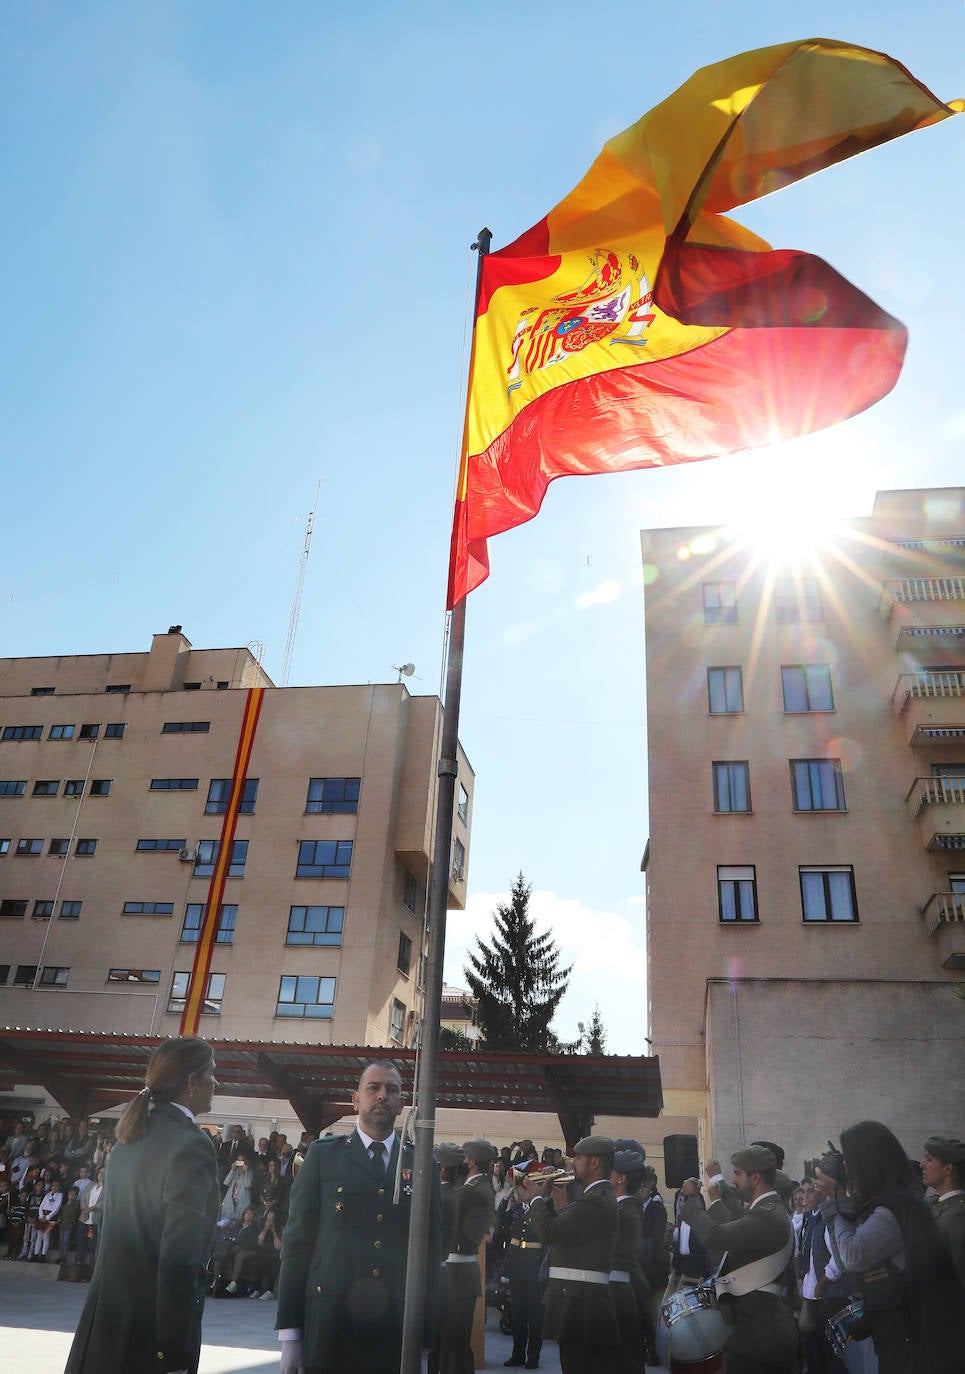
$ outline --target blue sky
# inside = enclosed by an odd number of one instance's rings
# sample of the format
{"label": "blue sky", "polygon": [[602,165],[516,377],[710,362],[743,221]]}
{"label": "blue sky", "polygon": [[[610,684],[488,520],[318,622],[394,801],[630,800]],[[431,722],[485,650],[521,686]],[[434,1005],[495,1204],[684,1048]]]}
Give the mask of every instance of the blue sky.
{"label": "blue sky", "polygon": [[[179,621],[197,647],[263,641],[268,672],[279,675],[304,526],[319,475],[324,480],[291,677],[293,683],[392,680],[392,664],[414,661],[419,692],[438,688],[451,497],[462,406],[463,331],[473,237],[487,223],[498,247],[537,220],[577,182],[607,137],[632,122],[701,66],[747,48],[820,34],[888,51],[943,99],[965,95],[965,11],[958,0],[930,0],[924,11],[891,2],[811,5],[803,20],[770,3],[654,5],[495,0],[483,9],[425,3],[35,4],[0,12],[1,141],[7,204],[0,225],[5,328],[0,332],[0,440],[4,460],[2,654],[25,655],[146,649],[152,633]],[[751,509],[773,526],[802,502],[849,516],[868,514],[876,488],[961,484],[965,430],[961,375],[964,119],[864,155],[737,214],[774,244],[819,253],[910,327],[909,357],[896,391],[863,417],[795,446],[678,469],[555,483],[538,520],[492,543],[493,577],[470,598],[461,737],[478,774],[467,915],[451,919],[448,981],[459,982],[464,946],[522,867],[575,975],[557,1026],[568,1037],[599,1001],[614,1052],[642,1052],[644,1030],[642,854],[647,835],[640,528],[728,520]]]}

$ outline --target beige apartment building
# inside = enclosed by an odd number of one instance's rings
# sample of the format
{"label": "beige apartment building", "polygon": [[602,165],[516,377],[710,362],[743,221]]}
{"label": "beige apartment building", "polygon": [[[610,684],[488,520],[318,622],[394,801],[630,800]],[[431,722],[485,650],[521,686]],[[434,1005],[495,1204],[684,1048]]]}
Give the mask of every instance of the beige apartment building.
{"label": "beige apartment building", "polygon": [[856,519],[800,556],[776,561],[732,531],[707,527],[644,531],[650,831],[646,854],[650,1051],[660,1057],[665,1103],[664,1130],[696,1132],[704,1160],[761,1137],[784,1145],[793,1176],[844,1127],[865,1117],[885,1120],[916,1159],[929,1133],[961,1132],[965,1123],[965,1003],[955,995],[965,977],[965,488],[879,492],[870,518]]}
{"label": "beige apartment building", "polygon": [[[216,1038],[411,1047],[419,1030],[426,893],[432,847],[442,710],[437,697],[410,695],[404,684],[276,688],[247,649],[194,649],[176,625],[142,653],[0,659],[0,1025],[177,1035],[220,840],[250,689],[263,689],[224,888],[199,1033]],[[464,906],[474,773],[459,751],[449,905]],[[263,1118],[271,1107],[248,1102],[237,1119]]]}

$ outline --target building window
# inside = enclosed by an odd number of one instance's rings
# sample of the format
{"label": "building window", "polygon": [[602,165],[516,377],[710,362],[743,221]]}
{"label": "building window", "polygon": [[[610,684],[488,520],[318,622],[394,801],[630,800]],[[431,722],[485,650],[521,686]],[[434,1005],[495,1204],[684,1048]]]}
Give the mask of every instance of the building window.
{"label": "building window", "polygon": [[64,792],[64,797],[71,797],[82,796],[84,791],[84,779],[69,779],[65,781]]}
{"label": "building window", "polygon": [[75,843],[75,857],[87,857],[91,856],[95,853],[97,842],[97,838],[78,838]]}
{"label": "building window", "polygon": [[82,907],[82,900],[63,900],[61,904],[59,915],[59,919],[79,919]]}
{"label": "building window", "polygon": [[87,723],[80,726],[79,738],[85,740],[97,740],[100,727],[98,723]]}
{"label": "building window", "polygon": [[295,877],[324,878],[336,879],[349,877],[353,845],[353,841],[300,841],[296,873]]}
{"label": "building window", "polygon": [[57,986],[66,986],[69,978],[69,967],[45,966],[40,971],[39,985],[48,987]]}
{"label": "building window", "polygon": [[2,837],[0,840],[0,857],[4,857],[9,853],[10,841],[10,837]]}
{"label": "building window", "polygon": [[149,790],[170,791],[189,791],[198,790],[199,778],[152,778]]}
{"label": "building window", "polygon": [[830,711],[834,709],[830,666],[825,664],[810,665],[788,665],[781,668],[784,709],[786,713],[796,713],[816,711]]}
{"label": "building window", "polygon": [[459,796],[457,810],[457,814],[459,818],[464,824],[468,824],[469,794],[460,782],[459,787]]}
{"label": "building window", "polygon": [[201,681],[195,682],[184,682],[182,685],[182,690],[189,691],[201,691]]}
{"label": "building window", "polygon": [[703,604],[705,624],[737,623],[738,616],[736,584],[733,580],[703,583]]}
{"label": "building window", "polygon": [[136,844],[136,852],[166,852],[179,851],[186,846],[186,838],[175,838],[173,839],[139,839]]}
{"label": "building window", "polygon": [[105,739],[119,739],[124,737],[126,726],[126,722],[120,722],[116,723],[108,723],[105,727]]}
{"label": "building window", "polygon": [[146,914],[167,915],[173,914],[173,902],[153,902],[127,901],[123,904],[122,915],[141,915]]}
{"label": "building window", "polygon": [[11,964],[0,964],[0,986],[4,986],[7,984],[9,977],[11,968]]}
{"label": "building window", "polygon": [[[213,875],[220,847],[220,840],[201,840],[198,844],[197,856],[193,873],[193,877],[209,877]],[[243,878],[249,841],[245,840],[234,840],[232,844],[230,859],[227,871],[227,877]]]}
{"label": "building window", "polygon": [[413,874],[406,869],[403,878],[403,903],[410,912],[415,913],[417,906],[418,887],[416,879]]}
{"label": "building window", "polygon": [[792,803],[795,811],[842,811],[846,810],[841,764],[839,759],[804,759],[790,761]]}
{"label": "building window", "polygon": [[25,986],[29,987],[33,985],[37,972],[37,966],[22,965],[18,965],[15,974],[13,982],[14,986]]}
{"label": "building window", "polygon": [[105,796],[109,795],[113,779],[92,779],[90,786],[90,796]]}
{"label": "building window", "polygon": [[755,865],[740,866],[717,866],[719,917],[720,922],[756,922],[758,918]]}
{"label": "building window", "polygon": [[169,721],[162,724],[162,733],[206,733],[210,731],[210,721]]}
{"label": "building window", "polygon": [[32,795],[36,797],[49,796],[56,796],[59,790],[60,780],[56,779],[53,780],[41,780],[35,781],[32,791]]}
{"label": "building window", "polygon": [[32,919],[41,919],[45,920],[49,919],[53,914],[54,905],[53,901],[35,901],[32,913]]}
{"label": "building window", "polygon": [[51,838],[48,849],[48,855],[53,856],[62,857],[67,855],[69,850],[69,837],[62,838]]}
{"label": "building window", "polygon": [[26,915],[27,905],[27,901],[18,899],[2,899],[0,902],[0,918],[7,919],[18,919],[22,918]]}
{"label": "building window", "polygon": [[742,670],[740,666],[708,668],[708,697],[710,714],[743,713]]}
{"label": "building window", "polygon": [[839,866],[822,869],[800,867],[803,916],[804,922],[856,922],[858,918],[853,873],[853,868],[849,866]]}
{"label": "building window", "polygon": [[749,765],[747,761],[717,762],[712,763],[713,781],[714,809],[716,813],[750,813],[751,807],[749,776]]}
{"label": "building window", "polygon": [[[197,943],[204,919],[205,903],[186,904],[184,920],[179,938],[179,943]],[[238,908],[236,904],[221,904],[218,925],[215,935],[215,944],[232,944],[236,923]]]}
{"label": "building window", "polygon": [[31,695],[36,697],[51,696],[55,694],[55,688],[52,686],[31,687]]}
{"label": "building window", "polygon": [[412,941],[405,933],[400,931],[397,960],[397,968],[399,972],[408,977],[410,971],[412,954]]}
{"label": "building window", "polygon": [[[220,1014],[223,1000],[226,976],[219,973],[211,973],[208,977],[206,991],[201,1010],[202,1014]],[[184,1012],[191,976],[190,972],[178,972],[173,975],[171,990],[167,1006],[167,1012]]]}
{"label": "building window", "polygon": [[452,860],[452,877],[455,881],[464,879],[465,873],[465,847],[459,839],[455,839],[453,843]]}
{"label": "building window", "polygon": [[51,726],[48,735],[48,740],[69,740],[73,738],[75,730],[75,724],[60,724]]}
{"label": "building window", "polygon": [[404,1038],[405,1016],[406,1008],[398,999],[392,998],[389,1032],[391,1040],[401,1044]]}
{"label": "building window", "polygon": [[281,1017],[332,1019],[336,981],[335,977],[281,976],[279,992],[275,1015]]}
{"label": "building window", "polygon": [[131,692],[131,684],[113,684],[105,687],[105,694],[127,694]]}
{"label": "building window", "polygon": [[0,797],[19,797],[25,795],[26,780],[0,780]]}
{"label": "building window", "polygon": [[341,945],[344,919],[344,906],[291,906],[286,941],[287,945],[310,945],[335,947]]}
{"label": "building window", "polygon": [[337,777],[310,779],[305,810],[307,814],[357,814],[361,778]]}
{"label": "building window", "polygon": [[775,582],[773,594],[774,617],[779,623],[818,622],[824,619],[819,585],[815,577],[802,577],[791,579],[779,579]]}
{"label": "building window", "polygon": [[156,984],[160,983],[160,970],[152,969],[134,969],[110,968],[107,982],[139,983]]}
{"label": "building window", "polygon": [[[204,814],[225,814],[231,792],[232,778],[211,779]],[[238,810],[240,814],[254,814],[259,782],[258,778],[245,778],[242,795]]]}
{"label": "building window", "polygon": [[20,856],[38,856],[42,854],[43,848],[43,838],[20,838],[17,843],[16,854]]}
{"label": "building window", "polygon": [[2,741],[16,741],[39,740],[42,736],[42,725],[34,726],[5,726],[2,733]]}

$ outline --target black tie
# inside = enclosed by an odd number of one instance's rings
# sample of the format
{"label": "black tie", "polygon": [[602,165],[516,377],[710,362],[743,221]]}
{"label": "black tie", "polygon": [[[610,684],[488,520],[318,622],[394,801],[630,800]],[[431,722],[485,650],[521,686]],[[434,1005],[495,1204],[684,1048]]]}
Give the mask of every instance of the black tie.
{"label": "black tie", "polygon": [[374,1140],[369,1147],[369,1153],[376,1173],[380,1179],[384,1177],[385,1171],[385,1163],[384,1148],[382,1143]]}

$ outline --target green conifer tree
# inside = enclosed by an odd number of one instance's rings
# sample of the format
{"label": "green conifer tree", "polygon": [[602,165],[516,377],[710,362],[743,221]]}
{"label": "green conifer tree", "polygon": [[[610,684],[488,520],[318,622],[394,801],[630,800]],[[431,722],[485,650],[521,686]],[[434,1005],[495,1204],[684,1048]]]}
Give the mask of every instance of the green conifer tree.
{"label": "green conifer tree", "polygon": [[494,913],[494,929],[488,943],[476,936],[476,952],[470,952],[464,972],[475,1003],[474,1016],[482,1036],[482,1048],[495,1052],[556,1053],[564,1049],[550,1027],[556,1010],[567,989],[571,967],[559,969],[559,951],[550,933],[537,934],[527,908],[532,889],[520,871],[513,885],[509,903],[501,903]]}

